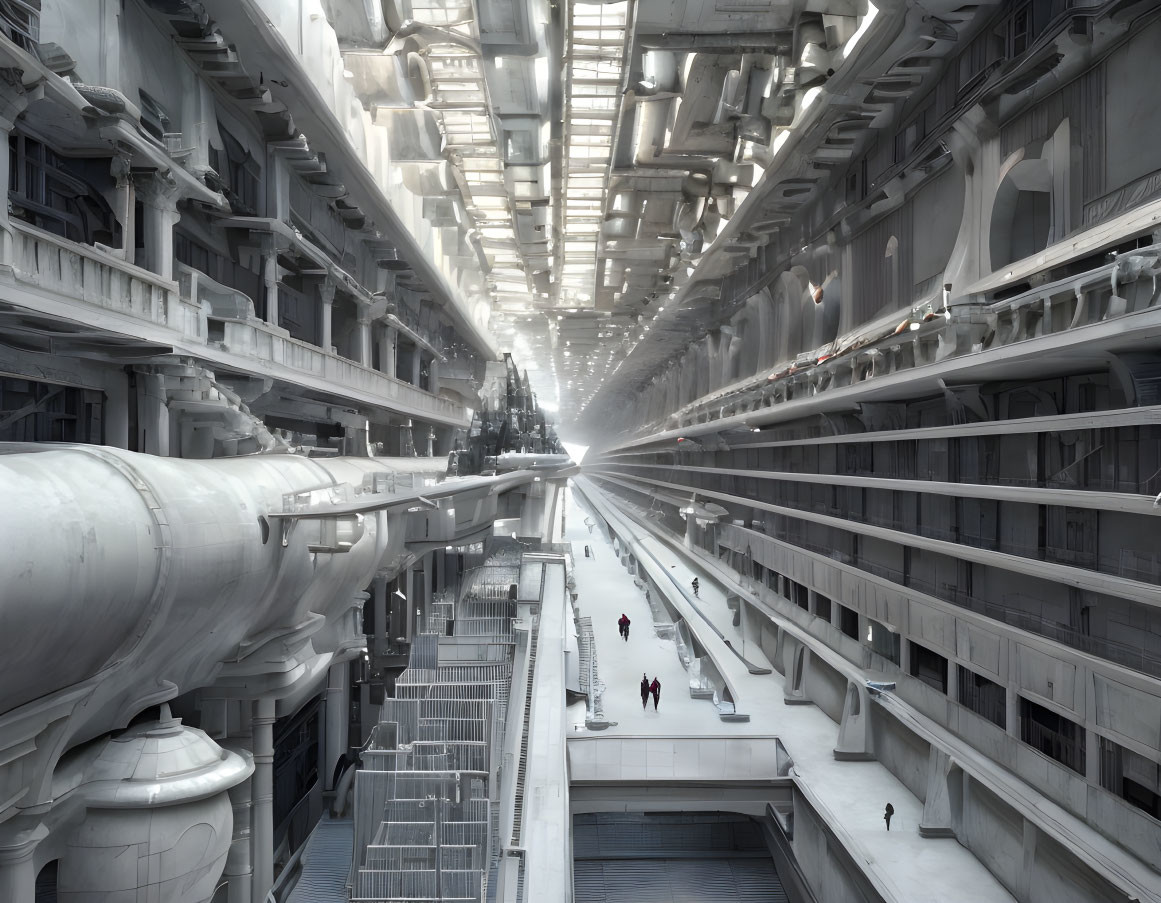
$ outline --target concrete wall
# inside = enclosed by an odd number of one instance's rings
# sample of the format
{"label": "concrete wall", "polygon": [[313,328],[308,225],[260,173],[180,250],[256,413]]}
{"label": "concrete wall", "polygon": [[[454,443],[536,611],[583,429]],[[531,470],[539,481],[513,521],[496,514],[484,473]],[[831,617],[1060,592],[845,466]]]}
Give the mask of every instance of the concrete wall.
{"label": "concrete wall", "polygon": [[802,871],[819,901],[830,903],[871,903],[882,899],[851,864],[848,855],[835,838],[827,826],[797,789],[794,794],[793,818],[794,822],[792,849]]}
{"label": "concrete wall", "polygon": [[918,799],[925,800],[927,789],[930,746],[905,728],[893,718],[872,716],[871,723],[875,758],[891,771]]}

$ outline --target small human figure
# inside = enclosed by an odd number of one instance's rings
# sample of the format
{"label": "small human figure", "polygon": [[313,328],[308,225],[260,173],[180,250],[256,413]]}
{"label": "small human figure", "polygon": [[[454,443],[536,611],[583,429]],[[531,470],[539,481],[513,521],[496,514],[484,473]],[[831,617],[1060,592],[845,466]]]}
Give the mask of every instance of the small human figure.
{"label": "small human figure", "polygon": [[694,577],[692,581],[692,587],[695,597],[698,596],[700,586],[698,578]]}
{"label": "small human figure", "polygon": [[888,802],[886,805],[883,818],[886,823],[886,828],[889,833],[890,827],[890,821],[894,813],[894,807]]}
{"label": "small human figure", "polygon": [[655,710],[656,712],[658,704],[661,686],[659,680],[655,677],[649,687],[649,690],[653,698]]}
{"label": "small human figure", "polygon": [[591,557],[591,550],[589,545],[585,545],[584,549],[585,553],[585,557],[587,558]]}
{"label": "small human figure", "polygon": [[650,683],[647,675],[643,673],[640,689],[643,711],[646,707],[650,692]]}
{"label": "small human figure", "polygon": [[623,612],[618,621],[619,633],[627,643],[629,635],[630,620]]}

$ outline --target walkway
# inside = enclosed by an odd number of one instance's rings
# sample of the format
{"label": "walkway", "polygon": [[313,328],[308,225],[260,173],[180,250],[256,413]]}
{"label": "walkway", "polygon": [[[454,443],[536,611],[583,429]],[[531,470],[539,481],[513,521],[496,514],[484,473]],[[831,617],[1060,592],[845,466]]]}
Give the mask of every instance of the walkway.
{"label": "walkway", "polygon": [[[1010,903],[1014,899],[969,851],[953,839],[921,838],[917,832],[923,804],[878,762],[837,762],[833,756],[839,726],[815,706],[786,706],[783,701],[783,679],[780,674],[754,675],[714,634],[702,630],[706,646],[737,695],[738,710],[752,716],[749,724],[722,723],[710,702],[688,700],[687,681],[672,642],[659,640],[651,631],[649,607],[598,528],[590,535],[583,521],[589,513],[577,502],[575,485],[568,497],[566,539],[573,542],[580,613],[592,616],[601,678],[606,683],[605,708],[608,717],[621,723],[608,731],[718,736],[736,733],[778,735],[794,760],[798,785],[885,898],[903,903],[938,903],[965,898],[965,888],[977,903]],[[688,587],[695,574],[701,582],[701,599],[691,600],[741,652],[743,639],[725,604],[724,594],[709,574],[647,532],[648,520],[641,510],[633,512],[641,548],[669,566],[679,587]],[[661,711],[641,714],[636,689],[641,669],[660,674],[663,687],[681,687],[682,693],[663,691]],[[623,610],[634,622],[629,644],[619,641],[615,622]],[[610,502],[593,480],[579,478],[578,482],[599,506]],[[744,654],[754,665],[768,665],[755,643],[747,646]],[[888,800],[895,808],[891,832],[885,831],[881,813]],[[585,542],[597,553],[595,561],[583,558]]]}
{"label": "walkway", "polygon": [[[734,733],[755,734],[754,725],[720,723],[716,707],[710,701],[692,699],[689,694],[689,678],[679,659],[674,641],[656,636],[650,606],[600,530],[594,527],[591,535],[584,519],[593,520],[586,508],[579,504],[572,486],[567,490],[565,540],[573,544],[579,615],[592,617],[600,681],[604,682],[603,711],[611,726],[603,733],[671,735]],[[638,687],[643,673],[659,679],[662,689],[656,712],[651,698],[643,711]],[[621,640],[616,622],[623,612],[631,621],[629,641]],[[584,545],[589,545],[595,557],[585,558]]]}

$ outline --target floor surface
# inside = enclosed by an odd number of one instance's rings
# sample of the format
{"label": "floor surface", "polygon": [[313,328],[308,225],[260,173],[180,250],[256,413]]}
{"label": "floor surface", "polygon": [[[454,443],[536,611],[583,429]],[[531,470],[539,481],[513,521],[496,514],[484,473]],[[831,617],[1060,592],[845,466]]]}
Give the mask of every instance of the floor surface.
{"label": "floor surface", "polygon": [[[604,712],[612,724],[605,734],[705,735],[777,734],[793,758],[801,786],[850,851],[891,897],[909,903],[942,903],[969,899],[975,903],[1015,900],[983,865],[954,839],[921,838],[917,831],[923,804],[878,762],[839,762],[832,757],[839,726],[814,705],[786,706],[783,701],[783,679],[780,674],[754,675],[710,630],[701,631],[704,642],[737,694],[737,710],[751,715],[750,723],[722,723],[712,702],[688,698],[688,680],[672,640],[658,638],[653,630],[649,605],[599,528],[585,525],[595,520],[573,486],[564,504],[565,540],[573,543],[579,612],[592,617],[600,678],[605,683]],[[644,548],[669,567],[683,589],[697,574],[701,585],[699,598],[688,595],[685,601],[708,615],[716,628],[742,652],[744,640],[726,606],[724,591],[688,556],[680,556],[664,542],[642,531],[637,534]],[[638,688],[642,671],[662,681],[660,708],[641,711]],[[632,621],[628,643],[619,639],[616,622],[623,611]],[[745,646],[745,657],[755,665],[769,665],[753,643]],[[888,801],[896,810],[888,833],[882,815]],[[589,544],[594,557],[584,558],[584,544]]]}

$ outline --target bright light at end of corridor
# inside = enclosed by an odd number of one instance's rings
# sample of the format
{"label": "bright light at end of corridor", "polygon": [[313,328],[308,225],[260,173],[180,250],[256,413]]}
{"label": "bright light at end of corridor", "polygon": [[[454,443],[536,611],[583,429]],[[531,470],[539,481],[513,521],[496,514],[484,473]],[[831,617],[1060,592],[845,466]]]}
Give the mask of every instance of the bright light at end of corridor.
{"label": "bright light at end of corridor", "polygon": [[572,461],[579,464],[588,450],[589,446],[575,444],[562,440],[562,444]]}

